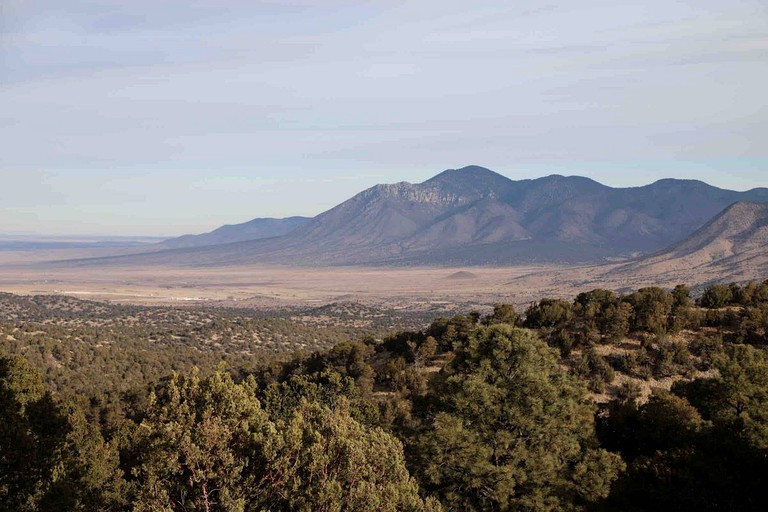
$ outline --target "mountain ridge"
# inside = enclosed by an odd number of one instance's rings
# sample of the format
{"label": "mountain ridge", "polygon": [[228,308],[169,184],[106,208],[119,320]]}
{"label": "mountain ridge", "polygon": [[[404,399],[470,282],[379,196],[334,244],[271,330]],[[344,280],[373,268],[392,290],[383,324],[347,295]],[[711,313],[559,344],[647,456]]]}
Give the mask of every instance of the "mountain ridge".
{"label": "mountain ridge", "polygon": [[685,239],[673,245],[628,265],[629,268],[640,266],[648,266],[674,260],[683,260],[678,266],[684,265],[690,268],[696,268],[714,263],[725,262],[748,253],[762,251],[768,262],[768,203],[738,201],[729,206]]}
{"label": "mountain ridge", "polygon": [[128,264],[137,261],[187,265],[233,265],[255,263],[306,265],[427,265],[434,264],[503,265],[535,262],[586,264],[653,253],[685,238],[730,204],[743,200],[768,202],[768,189],[763,188],[742,192],[721,189],[696,180],[663,179],[642,187],[612,188],[588,178],[556,175],[515,181],[478,165],[444,171],[421,183],[376,184],[279,237],[209,246],[197,249],[174,250],[116,259]]}
{"label": "mountain ridge", "polygon": [[156,245],[155,248],[159,250],[168,249],[190,248],[231,243],[283,236],[310,221],[310,217],[293,216],[284,218],[256,218],[244,223],[225,225],[206,233],[194,235],[190,234],[166,240]]}

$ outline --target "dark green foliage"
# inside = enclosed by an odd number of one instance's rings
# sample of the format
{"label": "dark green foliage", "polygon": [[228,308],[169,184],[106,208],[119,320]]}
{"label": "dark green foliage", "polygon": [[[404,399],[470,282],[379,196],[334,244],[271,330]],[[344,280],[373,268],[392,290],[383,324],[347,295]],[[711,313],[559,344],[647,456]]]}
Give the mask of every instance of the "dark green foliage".
{"label": "dark green foliage", "polygon": [[262,401],[272,416],[284,419],[290,417],[294,410],[304,401],[310,401],[333,407],[337,406],[340,400],[345,399],[357,406],[353,409],[357,418],[370,423],[376,423],[375,415],[376,411],[362,396],[361,390],[355,385],[354,380],[330,369],[310,374],[294,374],[279,382],[274,382],[264,389]]}
{"label": "dark green foliage", "polygon": [[217,373],[212,378],[203,380],[194,374],[188,377],[175,376],[150,399],[146,416],[136,428],[133,441],[136,465],[131,471],[137,485],[136,508],[142,510],[242,510],[257,498],[257,486],[266,457],[264,453],[271,449],[271,432],[267,417],[256,398],[256,385],[251,380],[238,387],[227,376]]}
{"label": "dark green foliage", "polygon": [[598,425],[601,439],[609,449],[620,451],[629,462],[643,456],[650,456],[659,451],[678,447],[690,442],[704,424],[699,412],[684,399],[666,391],[656,390],[645,405],[637,406],[637,390],[626,389],[625,393],[610,405],[608,416],[602,418]]}
{"label": "dark green foliage", "polygon": [[401,443],[381,429],[366,427],[353,420],[343,397],[334,408],[303,400],[286,415],[275,418],[260,406],[257,382],[253,378],[236,385],[227,374],[217,373],[203,381],[196,375],[173,378],[151,399],[147,415],[136,428],[134,443],[136,466],[132,471],[137,491],[134,507],[139,510],[306,511],[368,510],[411,511],[438,510],[434,502],[424,502],[418,495],[418,486],[405,469]]}
{"label": "dark green foliage", "polygon": [[[594,307],[596,311],[603,310],[610,305],[615,304],[618,299],[615,293],[609,290],[601,289],[594,289],[594,290],[577,295],[574,301],[575,306],[584,310],[588,310]],[[592,313],[593,317],[596,313]]]}
{"label": "dark green foliage", "polygon": [[733,289],[728,286],[719,284],[708,287],[700,298],[700,304],[702,307],[714,309],[718,308],[722,308],[730,304],[733,299]]}
{"label": "dark green foliage", "polygon": [[[573,302],[548,299],[533,303],[522,320],[511,305],[497,304],[487,316],[474,313],[436,320],[427,328],[373,336],[372,330],[350,331],[323,327],[307,316],[248,317],[241,312],[194,309],[120,307],[70,299],[0,297],[0,342],[4,351],[16,355],[0,357],[0,509],[100,511],[155,510],[438,510],[440,505],[424,496],[437,495],[448,510],[762,510],[768,498],[762,475],[768,473],[768,360],[763,348],[768,342],[768,282],[724,286],[733,298],[721,309],[702,309],[692,303],[688,288],[645,288],[624,296],[600,288],[578,295]],[[353,324],[367,312],[353,306],[331,305],[316,309],[326,323],[329,315]],[[671,393],[655,389],[646,403],[639,385],[626,377],[676,379]],[[598,410],[588,402],[587,387],[615,399]],[[334,348],[285,356],[272,355],[287,347],[314,349],[333,342]],[[539,332],[514,328],[524,323]]]}
{"label": "dark green foliage", "polygon": [[568,357],[574,347],[575,343],[574,337],[567,329],[563,328],[554,332],[547,337],[547,343],[551,346],[558,349],[562,357]]}
{"label": "dark green foliage", "polygon": [[418,369],[429,363],[432,358],[436,355],[438,348],[438,341],[432,336],[427,336],[421,343],[408,345],[411,351],[414,366]]}
{"label": "dark green foliage", "polygon": [[734,283],[731,286],[733,297],[733,302],[743,306],[750,306],[759,304],[765,301],[768,296],[764,294],[763,286],[753,281],[751,281],[743,286],[739,286]]}
{"label": "dark green foliage", "polygon": [[58,472],[51,488],[41,501],[40,510],[65,510],[89,512],[95,510],[124,510],[128,502],[128,498],[131,488],[119,466],[120,460],[117,439],[110,443],[105,441],[96,423],[92,421],[77,407],[68,406],[68,431],[60,452],[61,459]]}
{"label": "dark green foliage", "polygon": [[493,313],[484,320],[485,325],[503,324],[516,325],[518,318],[518,316],[514,306],[510,304],[495,304],[493,308]]}
{"label": "dark green foliage", "polygon": [[603,392],[606,384],[612,383],[615,377],[615,373],[608,361],[593,348],[587,348],[581,356],[575,368],[575,373],[588,381],[590,390],[599,393]]}
{"label": "dark green foliage", "polygon": [[[420,345],[426,338],[422,332],[399,332],[385,338],[381,344],[381,348],[395,355],[410,358],[414,355],[411,347]],[[444,332],[448,332],[448,326],[440,325],[445,328]],[[443,350],[450,350],[448,347]],[[434,340],[434,336],[430,335]],[[442,333],[437,335],[441,336]]]}
{"label": "dark green foliage", "polygon": [[439,318],[433,322],[426,331],[426,335],[434,337],[438,343],[438,352],[444,352],[453,350],[454,346],[465,341],[470,332],[476,327],[478,318],[471,315],[460,315],[449,319]]}
{"label": "dark green foliage", "polygon": [[616,317],[624,312],[620,310],[618,297],[611,291],[600,289],[596,289],[589,292],[579,294],[574,301],[574,321],[572,322],[578,345],[587,345],[600,342],[602,336],[611,339],[617,340],[626,335],[628,331],[628,321],[631,316],[631,311],[624,318],[626,325],[621,327],[621,318]]}
{"label": "dark green foliage", "polygon": [[572,508],[607,495],[611,483],[622,467],[620,459],[595,447],[593,409],[583,398],[585,391],[574,379],[558,367],[556,354],[532,333],[503,325],[498,325],[476,332],[461,346],[431,395],[433,417],[414,441],[414,445],[419,447],[420,473],[428,489],[435,491],[450,510],[556,510]]}
{"label": "dark green foliage", "polygon": [[266,493],[257,510],[306,511],[356,511],[379,510],[389,512],[423,512],[440,510],[439,504],[432,499],[420,499],[418,484],[409,474],[404,464],[402,445],[393,436],[378,428],[366,428],[351,418],[342,403],[337,409],[332,409],[304,402],[285,425],[278,425],[280,448],[268,465]]}
{"label": "dark green foliage", "polygon": [[662,339],[657,342],[657,348],[655,352],[655,362],[653,372],[656,377],[662,378],[680,374],[688,376],[694,367],[690,352],[684,343],[669,341]]}
{"label": "dark green foliage", "polygon": [[367,361],[374,351],[373,347],[362,342],[344,342],[335,346],[327,352],[312,354],[302,365],[303,371],[307,373],[317,373],[329,369],[354,380],[355,384],[364,392],[368,392],[372,389],[375,372]]}
{"label": "dark green foliage", "polygon": [[692,306],[693,302],[691,298],[691,293],[689,287],[681,284],[676,286],[672,291],[673,303],[673,308],[676,309],[688,308]]}
{"label": "dark green foliage", "polygon": [[39,374],[20,356],[0,357],[0,481],[0,498],[5,509],[18,511],[115,509],[124,504],[122,496],[125,484],[117,468],[117,452],[105,443],[98,431],[86,421],[81,411],[74,409],[68,412],[58,405],[45,389]]}
{"label": "dark green foliage", "polygon": [[711,336],[701,335],[694,339],[689,346],[690,350],[693,354],[701,359],[703,368],[706,370],[712,367],[716,358],[722,355],[724,348],[722,335],[718,334],[719,335]]}
{"label": "dark green foliage", "polygon": [[609,449],[620,451],[629,464],[629,469],[616,485],[605,509],[612,510],[703,510],[754,511],[763,509],[767,497],[763,477],[766,471],[768,408],[768,359],[763,352],[747,346],[732,346],[724,356],[715,357],[719,375],[711,378],[702,378],[686,383],[682,381],[673,387],[674,394],[657,391],[646,404],[638,407],[634,401],[616,400],[601,417],[598,429],[602,443]]}
{"label": "dark green foliage", "polygon": [[671,313],[674,300],[672,294],[658,287],[643,288],[625,298],[628,303],[632,305],[634,314],[632,318],[631,329],[659,334],[665,333],[668,329],[669,319]]}
{"label": "dark green foliage", "polygon": [[626,353],[622,356],[619,366],[626,374],[642,379],[647,380],[653,377],[653,359],[651,352],[648,348],[641,348],[640,350]]}
{"label": "dark green foliage", "polygon": [[542,328],[553,329],[566,324],[572,317],[573,313],[571,304],[566,301],[555,299],[542,299],[541,301],[531,304],[525,314],[526,318],[524,323],[525,327],[537,329]]}
{"label": "dark green foliage", "polygon": [[66,421],[45,390],[40,375],[20,356],[0,357],[0,409],[2,413],[0,424],[0,498],[8,510],[36,510],[39,500],[49,491],[54,479],[54,469],[58,459],[58,451],[66,435]]}
{"label": "dark green foliage", "polygon": [[684,396],[701,411],[703,416],[716,424],[737,434],[755,448],[768,451],[768,358],[763,350],[744,345],[733,345],[723,355],[717,358],[714,364],[720,375],[710,379],[697,379],[690,383],[682,383],[676,386],[675,391]]}
{"label": "dark green foliage", "polygon": [[399,357],[388,360],[385,365],[382,374],[382,379],[389,390],[404,393],[412,393],[422,394],[426,389],[426,380],[418,370],[415,365],[408,365],[404,358]]}
{"label": "dark green foliage", "polygon": [[607,338],[612,341],[618,341],[627,336],[629,333],[634,312],[632,305],[627,302],[620,302],[620,303],[607,306],[602,321],[602,331]]}
{"label": "dark green foliage", "polygon": [[753,344],[758,345],[768,345],[768,303],[762,303],[758,305],[742,308],[739,321],[736,327],[736,342]]}

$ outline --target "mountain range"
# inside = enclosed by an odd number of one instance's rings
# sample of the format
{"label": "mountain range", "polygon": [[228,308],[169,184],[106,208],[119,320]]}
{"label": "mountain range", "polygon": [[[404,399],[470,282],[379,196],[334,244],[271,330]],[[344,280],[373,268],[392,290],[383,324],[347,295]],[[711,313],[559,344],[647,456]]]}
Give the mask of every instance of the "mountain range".
{"label": "mountain range", "polygon": [[202,265],[231,265],[256,263],[310,265],[501,265],[528,263],[592,264],[656,253],[686,238],[736,201],[768,203],[768,189],[759,188],[743,192],[721,189],[696,180],[664,179],[643,187],[613,188],[584,177],[554,175],[535,179],[515,181],[479,166],[447,170],[418,185],[405,182],[373,186],[314,218],[259,219],[240,225],[223,227],[211,233],[170,240],[152,249],[156,252],[95,260],[90,263]]}

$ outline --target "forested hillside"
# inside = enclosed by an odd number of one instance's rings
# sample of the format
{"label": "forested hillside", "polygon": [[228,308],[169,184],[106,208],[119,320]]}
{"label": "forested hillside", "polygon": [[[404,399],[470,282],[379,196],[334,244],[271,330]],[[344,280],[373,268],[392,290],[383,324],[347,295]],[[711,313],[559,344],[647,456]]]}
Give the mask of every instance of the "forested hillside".
{"label": "forested hillside", "polygon": [[[202,339],[222,333],[205,322],[222,322],[226,315],[203,321],[201,312],[173,312],[183,329],[208,324],[195,340],[182,337],[172,342],[145,325],[156,312],[135,310],[136,330],[101,330],[117,312],[97,303],[5,297],[0,350],[0,502],[5,510],[272,511],[357,511],[762,510],[768,499],[763,477],[768,471],[768,282],[710,286],[694,301],[687,287],[641,289],[623,296],[600,288],[577,296],[573,301],[542,299],[520,312],[502,303],[486,314],[473,313],[434,320],[429,326],[386,335],[354,335],[328,349],[267,358],[264,350],[235,350],[239,342],[206,351]],[[105,343],[128,349],[110,351],[99,368],[120,367],[124,374],[85,371]],[[157,350],[163,363],[135,376],[128,371],[148,352]],[[92,328],[70,320],[92,317]],[[245,331],[264,327],[256,323],[238,327]],[[104,384],[128,379],[129,386]],[[98,388],[109,386],[108,399]],[[83,381],[73,378],[79,367]]]}
{"label": "forested hillside", "polygon": [[186,371],[196,366],[210,374],[222,361],[232,368],[247,368],[274,359],[286,358],[288,354],[326,349],[351,338],[381,337],[396,330],[419,327],[429,324],[429,313],[396,311],[347,303],[338,303],[319,307],[285,308],[278,311],[260,311],[248,309],[157,307],[112,304],[81,300],[63,296],[44,296],[26,297],[0,293],[0,350],[23,355],[42,372],[46,385],[56,392],[80,395],[114,396],[150,382],[157,381],[175,371]]}

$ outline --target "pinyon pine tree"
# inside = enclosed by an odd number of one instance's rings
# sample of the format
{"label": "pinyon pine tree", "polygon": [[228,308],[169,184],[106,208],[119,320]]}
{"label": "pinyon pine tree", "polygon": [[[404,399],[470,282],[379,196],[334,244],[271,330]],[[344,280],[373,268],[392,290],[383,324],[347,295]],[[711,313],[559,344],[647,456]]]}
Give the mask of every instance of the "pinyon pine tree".
{"label": "pinyon pine tree", "polygon": [[477,329],[456,353],[430,398],[437,403],[432,421],[413,444],[420,450],[419,465],[424,486],[438,495],[447,509],[469,511],[539,511],[580,510],[586,504],[608,495],[612,483],[624,466],[619,456],[598,448],[594,428],[594,407],[585,400],[586,389],[558,365],[557,354],[532,332],[505,325]]}

